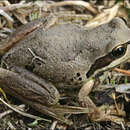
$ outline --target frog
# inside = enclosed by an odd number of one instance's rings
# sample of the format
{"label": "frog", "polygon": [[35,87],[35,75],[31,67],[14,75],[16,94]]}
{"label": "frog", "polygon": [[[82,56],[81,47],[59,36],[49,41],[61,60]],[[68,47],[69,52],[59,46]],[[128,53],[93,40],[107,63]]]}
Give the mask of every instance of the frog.
{"label": "frog", "polygon": [[[94,117],[97,118],[95,113],[100,113],[97,108],[93,102],[88,96],[95,83],[94,81],[100,77],[106,72],[109,71],[123,63],[125,63],[130,57],[130,30],[125,23],[121,18],[115,18],[110,22],[100,26],[93,29],[88,29],[76,24],[70,23],[59,24],[51,27],[47,28],[41,24],[37,28],[33,29],[19,40],[16,41],[14,45],[12,45],[6,49],[2,49],[7,51],[2,55],[0,73],[0,87],[6,92],[11,95],[28,104],[38,111],[42,113],[50,116],[64,123],[69,124],[70,122],[63,116],[67,113],[77,114],[82,113],[89,113],[88,115],[94,119]],[[64,88],[71,91],[76,88],[80,89],[79,90],[78,99],[82,106],[78,106],[60,105],[59,101],[60,97],[60,93],[58,90]],[[90,86],[85,84],[92,82]],[[28,27],[26,24],[22,28]]]}

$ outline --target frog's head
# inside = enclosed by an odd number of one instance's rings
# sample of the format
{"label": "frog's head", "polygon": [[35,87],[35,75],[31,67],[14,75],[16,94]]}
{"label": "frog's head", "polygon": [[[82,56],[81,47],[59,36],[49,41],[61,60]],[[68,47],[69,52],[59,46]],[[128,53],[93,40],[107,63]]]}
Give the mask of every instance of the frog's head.
{"label": "frog's head", "polygon": [[[97,43],[99,44],[98,47],[100,51],[101,54],[96,56],[95,57],[94,61],[92,65],[86,75],[87,75],[87,77],[99,75],[104,72],[110,70],[115,67],[125,62],[129,59],[130,59],[130,30],[126,25],[124,21],[118,18],[116,18],[109,23],[110,24],[102,25],[99,29],[101,28],[103,29],[102,33],[103,32],[99,37],[97,33],[97,40],[100,39],[99,41],[103,40],[103,39],[105,40],[100,43]],[[103,36],[105,38],[100,38]],[[109,32],[107,33],[106,32],[107,30]],[[105,32],[106,34],[103,34]],[[96,29],[98,30],[98,28]],[[97,46],[97,44],[95,45]]]}

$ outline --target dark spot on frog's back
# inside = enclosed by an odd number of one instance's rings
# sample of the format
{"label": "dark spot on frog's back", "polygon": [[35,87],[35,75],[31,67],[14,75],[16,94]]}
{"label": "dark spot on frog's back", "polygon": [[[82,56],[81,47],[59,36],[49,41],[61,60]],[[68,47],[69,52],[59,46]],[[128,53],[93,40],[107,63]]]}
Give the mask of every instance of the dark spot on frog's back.
{"label": "dark spot on frog's back", "polygon": [[81,76],[80,75],[79,71],[78,73],[77,71],[77,77]]}
{"label": "dark spot on frog's back", "polygon": [[82,78],[80,76],[79,81],[82,81]]}
{"label": "dark spot on frog's back", "polygon": [[82,81],[82,78],[80,73],[78,72],[77,71],[76,76],[79,78],[76,78],[80,81]]}

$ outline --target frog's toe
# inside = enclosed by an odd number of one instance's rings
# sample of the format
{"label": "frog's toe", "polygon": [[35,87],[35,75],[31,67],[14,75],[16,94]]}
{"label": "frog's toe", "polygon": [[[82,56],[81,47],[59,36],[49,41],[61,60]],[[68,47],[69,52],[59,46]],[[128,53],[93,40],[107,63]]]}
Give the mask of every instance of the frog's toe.
{"label": "frog's toe", "polygon": [[94,120],[94,118],[91,120],[99,122],[100,121],[109,121],[117,123],[122,122],[124,122],[124,119],[118,116],[113,115],[106,113],[102,112],[101,111],[100,116],[99,118],[95,118]]}
{"label": "frog's toe", "polygon": [[109,106],[109,107],[105,105],[101,105],[103,106],[97,107],[98,113],[93,113],[90,115],[89,116],[91,120],[99,122],[100,121],[111,121],[116,123],[120,122],[124,122],[123,116],[124,118],[125,114],[123,111],[120,111],[120,113],[117,113],[117,112],[114,107],[115,106]]}

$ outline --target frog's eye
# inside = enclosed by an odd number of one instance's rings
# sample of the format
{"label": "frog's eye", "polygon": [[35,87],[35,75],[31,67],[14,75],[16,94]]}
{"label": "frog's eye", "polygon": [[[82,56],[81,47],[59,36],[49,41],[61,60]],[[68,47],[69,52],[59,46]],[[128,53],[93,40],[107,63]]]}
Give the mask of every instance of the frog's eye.
{"label": "frog's eye", "polygon": [[125,45],[120,45],[116,47],[112,50],[112,56],[116,57],[114,58],[119,58],[125,54],[127,46]]}

